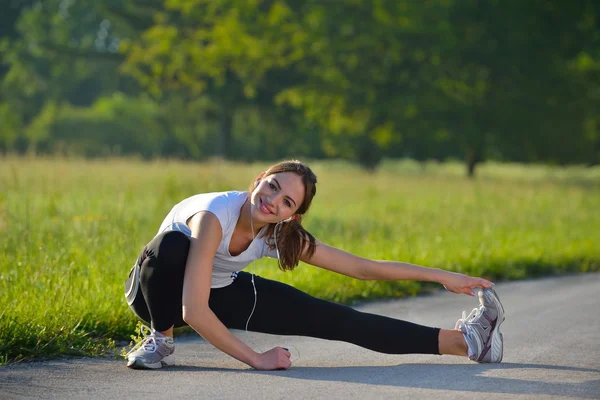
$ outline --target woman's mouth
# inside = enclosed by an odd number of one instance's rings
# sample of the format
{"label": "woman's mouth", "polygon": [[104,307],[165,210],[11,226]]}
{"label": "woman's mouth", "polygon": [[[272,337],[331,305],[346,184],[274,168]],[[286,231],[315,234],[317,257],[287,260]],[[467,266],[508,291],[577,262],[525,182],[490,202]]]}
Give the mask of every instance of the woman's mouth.
{"label": "woman's mouth", "polygon": [[273,215],[273,214],[266,206],[263,202],[262,199],[259,199],[259,208],[262,213],[268,215]]}

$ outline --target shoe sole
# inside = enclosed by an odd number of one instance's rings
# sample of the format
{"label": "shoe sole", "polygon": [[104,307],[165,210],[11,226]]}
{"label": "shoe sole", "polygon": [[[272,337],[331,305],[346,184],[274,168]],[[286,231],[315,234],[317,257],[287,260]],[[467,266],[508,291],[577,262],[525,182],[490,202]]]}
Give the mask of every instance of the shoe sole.
{"label": "shoe sole", "polygon": [[175,362],[173,354],[164,357],[161,361],[154,363],[148,363],[144,361],[144,360],[140,358],[136,358],[128,360],[127,367],[134,369],[159,369],[163,367],[168,366],[174,365]]}
{"label": "shoe sole", "polygon": [[494,304],[494,305],[498,311],[498,315],[497,324],[495,328],[492,333],[492,342],[491,347],[492,357],[491,357],[493,361],[489,362],[500,363],[503,358],[503,336],[500,330],[500,325],[505,321],[504,313],[504,309],[502,303],[501,303],[497,294],[493,288],[488,289],[484,289],[483,294],[490,303]]}

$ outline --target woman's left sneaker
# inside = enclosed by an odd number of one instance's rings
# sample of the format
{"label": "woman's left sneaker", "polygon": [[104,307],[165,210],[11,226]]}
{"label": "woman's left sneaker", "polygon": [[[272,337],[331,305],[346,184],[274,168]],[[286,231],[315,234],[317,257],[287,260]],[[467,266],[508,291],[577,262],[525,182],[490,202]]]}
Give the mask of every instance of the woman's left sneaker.
{"label": "woman's left sneaker", "polygon": [[479,291],[479,298],[480,306],[476,308],[467,316],[464,311],[461,319],[457,321],[455,328],[460,330],[464,336],[468,346],[468,355],[471,360],[482,363],[498,363],[502,361],[503,355],[503,337],[500,331],[500,326],[504,320],[504,309],[494,289],[490,288]]}
{"label": "woman's left sneaker", "polygon": [[143,340],[134,347],[127,355],[128,360],[127,367],[135,369],[156,369],[166,365],[174,365],[173,355],[174,351],[174,344],[173,339],[143,325],[140,330],[145,336]]}

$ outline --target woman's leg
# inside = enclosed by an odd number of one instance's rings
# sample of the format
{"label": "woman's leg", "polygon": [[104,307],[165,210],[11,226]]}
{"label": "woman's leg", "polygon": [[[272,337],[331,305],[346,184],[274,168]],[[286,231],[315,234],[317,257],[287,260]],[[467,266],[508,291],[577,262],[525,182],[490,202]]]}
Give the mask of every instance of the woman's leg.
{"label": "woman's leg", "polygon": [[439,337],[439,348],[440,354],[444,354],[462,356],[468,356],[468,346],[465,340],[463,333],[459,330],[449,330],[441,329]]}
{"label": "woman's leg", "polygon": [[[249,325],[249,330],[267,333],[287,335],[300,335],[348,342],[380,352],[396,354],[414,353],[466,355],[466,344],[460,331],[440,330],[382,316],[360,312],[345,306],[315,298],[288,285],[255,276],[257,291],[257,305]],[[186,326],[181,311],[181,298],[186,260],[189,249],[189,239],[183,233],[174,231],[157,236],[143,250],[138,261],[141,266],[141,287],[131,308],[143,320],[150,321],[155,330],[172,337],[172,327]],[[229,328],[244,329],[254,303],[254,292],[249,273],[240,272],[233,284],[224,288],[211,290],[209,305],[221,321]]]}
{"label": "woman's leg", "polygon": [[[358,311],[343,305],[315,298],[288,285],[256,276],[257,302],[255,311],[249,323],[248,330],[273,334],[310,336],[324,339],[344,341],[379,352],[393,354],[421,353],[426,354],[440,354],[439,339],[441,330],[383,316]],[[244,329],[254,303],[254,294],[250,274],[241,272],[233,284],[225,288],[211,291],[210,306],[220,320],[229,328]]]}
{"label": "woman's leg", "polygon": [[138,259],[138,265],[140,265],[140,284],[132,308],[137,315],[144,320],[151,323],[152,328],[168,336],[173,336],[172,328],[185,325],[182,319],[182,292],[184,275],[190,240],[185,234],[177,231],[169,231],[155,237],[142,251]]}

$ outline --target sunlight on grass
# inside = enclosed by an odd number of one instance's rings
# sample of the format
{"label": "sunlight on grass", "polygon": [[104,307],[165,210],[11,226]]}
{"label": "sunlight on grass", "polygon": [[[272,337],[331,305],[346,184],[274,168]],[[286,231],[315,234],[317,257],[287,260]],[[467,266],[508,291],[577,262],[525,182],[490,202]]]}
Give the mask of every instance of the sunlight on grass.
{"label": "sunlight on grass", "polygon": [[[144,162],[120,159],[88,161],[83,160],[0,158],[0,301],[0,355],[2,360],[47,356],[102,353],[114,346],[114,339],[129,338],[137,324],[123,297],[123,282],[140,249],[156,234],[159,224],[175,202],[196,193],[236,189],[243,191],[266,164],[205,163],[199,164],[171,161]],[[318,193],[304,225],[320,240],[367,258],[399,260],[496,279],[514,279],[573,271],[598,271],[600,266],[600,213],[596,212],[600,203],[600,169],[573,168],[565,170],[536,166],[489,164],[481,167],[479,179],[467,180],[460,164],[384,163],[379,171],[372,175],[344,163],[316,162],[310,164],[319,177]],[[275,260],[259,260],[252,268],[262,276],[278,279],[323,298],[346,303],[367,298],[410,296],[428,287],[415,282],[361,282],[305,265],[290,273],[278,272]]]}

